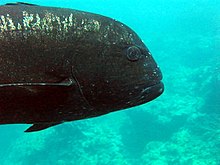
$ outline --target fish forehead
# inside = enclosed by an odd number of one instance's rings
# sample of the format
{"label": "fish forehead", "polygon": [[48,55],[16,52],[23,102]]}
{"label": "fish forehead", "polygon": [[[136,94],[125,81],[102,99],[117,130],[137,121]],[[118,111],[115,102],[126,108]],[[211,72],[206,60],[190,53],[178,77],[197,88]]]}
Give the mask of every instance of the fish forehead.
{"label": "fish forehead", "polygon": [[[102,42],[109,44],[115,44],[125,42],[132,45],[134,36],[133,32],[128,27],[121,23],[117,21],[107,17],[96,14],[89,13],[71,9],[63,9],[51,7],[33,6],[27,6],[23,5],[21,6],[0,6],[0,40],[4,40],[8,38],[8,37],[15,38],[19,36],[19,34],[26,38],[29,36],[39,37],[43,35],[47,35],[52,38],[58,40],[63,40],[68,39],[68,35],[77,38],[82,38],[82,36],[91,33],[99,34],[96,39]],[[118,37],[114,37],[112,42],[108,41],[110,37],[111,39],[113,35]]]}

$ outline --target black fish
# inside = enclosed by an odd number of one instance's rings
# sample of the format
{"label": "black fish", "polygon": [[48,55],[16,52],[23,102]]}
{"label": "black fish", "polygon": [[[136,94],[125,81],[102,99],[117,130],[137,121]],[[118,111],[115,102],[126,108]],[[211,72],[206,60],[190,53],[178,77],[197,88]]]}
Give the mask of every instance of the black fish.
{"label": "black fish", "polygon": [[105,114],[118,110],[127,108],[145,103],[150,101],[162,94],[163,90],[162,75],[158,67],[149,51],[137,35],[137,34],[125,25],[113,19],[99,15],[86,12],[69,9],[49,7],[45,7],[23,3],[11,3],[0,7],[0,124],[23,123],[34,124],[25,132],[38,131],[63,122],[76,120],[93,117]]}

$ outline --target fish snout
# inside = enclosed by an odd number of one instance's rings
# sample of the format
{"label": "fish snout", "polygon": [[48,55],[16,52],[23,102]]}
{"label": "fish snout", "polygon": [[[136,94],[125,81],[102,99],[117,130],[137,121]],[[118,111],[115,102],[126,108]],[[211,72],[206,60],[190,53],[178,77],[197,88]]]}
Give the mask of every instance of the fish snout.
{"label": "fish snout", "polygon": [[144,77],[145,81],[145,87],[142,89],[141,94],[141,100],[144,100],[146,102],[150,101],[156,98],[162,94],[164,90],[164,85],[162,81],[163,75],[162,77],[162,72],[161,72],[159,67],[157,66],[151,66],[151,67],[145,75]]}

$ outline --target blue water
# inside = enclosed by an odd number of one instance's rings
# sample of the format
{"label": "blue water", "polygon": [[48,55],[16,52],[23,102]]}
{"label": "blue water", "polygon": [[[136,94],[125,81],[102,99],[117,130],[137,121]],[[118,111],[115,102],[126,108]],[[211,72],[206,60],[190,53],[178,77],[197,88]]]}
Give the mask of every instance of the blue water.
{"label": "blue water", "polygon": [[[128,110],[120,111],[96,118],[67,123],[36,133],[26,133],[22,132],[30,125],[0,125],[0,165],[220,165],[220,9],[220,0],[214,0],[146,0],[120,0],[64,0],[60,1],[52,0],[34,0],[26,2],[49,6],[65,7],[98,13],[114,18],[128,25],[139,34],[151,51],[155,59],[160,66],[164,77],[165,91],[163,95],[151,102]],[[1,4],[11,1],[1,0]]]}

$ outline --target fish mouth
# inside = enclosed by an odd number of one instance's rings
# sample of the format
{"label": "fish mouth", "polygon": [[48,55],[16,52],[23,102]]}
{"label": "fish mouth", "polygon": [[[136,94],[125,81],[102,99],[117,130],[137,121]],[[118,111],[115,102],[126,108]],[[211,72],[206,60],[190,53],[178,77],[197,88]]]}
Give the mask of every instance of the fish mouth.
{"label": "fish mouth", "polygon": [[146,88],[142,89],[142,90],[139,97],[138,98],[137,102],[135,103],[138,105],[151,101],[158,97],[163,93],[164,89],[164,85],[162,81],[159,81],[155,83],[149,86],[149,84]]}

